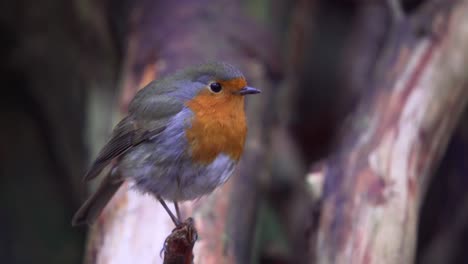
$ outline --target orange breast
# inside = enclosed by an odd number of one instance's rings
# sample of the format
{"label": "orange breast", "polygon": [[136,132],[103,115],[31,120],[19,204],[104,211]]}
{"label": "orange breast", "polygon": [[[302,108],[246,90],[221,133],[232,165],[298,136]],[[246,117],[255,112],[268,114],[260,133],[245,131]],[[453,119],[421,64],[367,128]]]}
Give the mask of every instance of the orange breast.
{"label": "orange breast", "polygon": [[244,97],[227,93],[223,96],[217,96],[207,90],[202,92],[193,99],[185,104],[191,109],[194,114],[191,127],[185,132],[189,143],[193,161],[204,164],[210,164],[219,154],[223,153],[229,156],[234,160],[238,161],[242,154],[246,136],[247,129],[244,108]]}

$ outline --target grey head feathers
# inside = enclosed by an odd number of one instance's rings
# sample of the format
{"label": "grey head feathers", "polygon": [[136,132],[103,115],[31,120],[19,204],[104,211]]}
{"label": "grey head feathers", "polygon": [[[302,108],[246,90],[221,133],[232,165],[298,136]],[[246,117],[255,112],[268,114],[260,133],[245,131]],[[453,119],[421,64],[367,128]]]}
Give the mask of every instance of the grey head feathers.
{"label": "grey head feathers", "polygon": [[167,112],[172,113],[183,108],[183,104],[188,100],[192,99],[200,90],[205,88],[211,82],[217,80],[227,80],[235,78],[244,78],[243,74],[237,68],[230,64],[223,62],[210,62],[193,66],[179,71],[166,77],[152,82],[138,92],[130,104],[129,109],[130,114],[138,112],[148,113],[152,116],[155,112],[165,116]]}
{"label": "grey head feathers", "polygon": [[228,80],[236,78],[244,78],[243,74],[241,73],[239,69],[232,65],[224,62],[210,62],[208,63],[200,64],[186,69],[177,74],[183,78],[190,78],[191,81],[201,82],[207,85],[209,81],[220,80]]}

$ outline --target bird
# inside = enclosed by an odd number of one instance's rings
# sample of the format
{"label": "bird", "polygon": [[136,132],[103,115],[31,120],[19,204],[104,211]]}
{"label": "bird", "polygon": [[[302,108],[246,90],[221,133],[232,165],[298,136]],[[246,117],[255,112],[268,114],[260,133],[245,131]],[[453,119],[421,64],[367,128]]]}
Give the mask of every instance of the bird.
{"label": "bird", "polygon": [[[107,171],[97,189],[78,210],[72,220],[72,225],[93,224],[100,215],[103,209],[123,183],[128,180],[137,191],[154,196],[162,205],[176,226],[182,224],[178,203],[199,198],[212,192],[230,178],[243,153],[247,132],[247,125],[245,111],[245,95],[260,94],[260,90],[247,85],[246,79],[238,68],[226,62],[210,62],[200,64],[180,70],[171,75],[151,82],[136,93],[129,106],[127,115],[115,126],[108,141],[100,151],[84,177],[84,181],[90,181]],[[173,202],[176,210],[175,216],[164,201]]]}

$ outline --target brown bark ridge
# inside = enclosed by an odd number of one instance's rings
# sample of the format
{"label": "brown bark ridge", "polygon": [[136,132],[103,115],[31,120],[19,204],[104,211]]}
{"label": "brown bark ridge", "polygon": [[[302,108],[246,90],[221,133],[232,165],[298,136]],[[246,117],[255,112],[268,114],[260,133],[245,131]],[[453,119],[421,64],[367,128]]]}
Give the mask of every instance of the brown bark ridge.
{"label": "brown bark ridge", "polygon": [[[263,119],[266,108],[267,89],[263,89],[262,97],[249,99],[246,111],[249,118],[249,134],[241,167],[228,183],[211,194],[197,201],[181,204],[182,217],[193,216],[195,222],[186,222],[183,228],[175,229],[169,218],[157,201],[148,195],[144,196],[132,190],[126,185],[117,193],[91,230],[85,263],[191,263],[193,258],[195,263],[246,263],[250,262],[256,216],[257,194],[256,174],[265,166],[251,165],[258,161],[263,149],[264,142],[260,141],[264,125]],[[271,45],[266,48],[256,43],[274,43],[269,33],[246,16],[242,10],[240,1],[216,1],[212,0],[192,1],[149,1],[144,0],[134,2],[127,14],[129,25],[124,41],[126,49],[123,61],[123,74],[119,109],[123,114],[135,92],[149,81],[189,65],[214,60],[222,60],[240,67],[252,86],[267,87],[268,79],[267,73],[278,72],[277,54],[271,55]],[[164,258],[160,255],[161,249],[165,254]],[[196,233],[200,240],[195,243]]]}
{"label": "brown bark ridge", "polygon": [[[348,131],[339,150],[328,160],[324,170],[325,182],[323,193],[323,206],[321,214],[316,247],[317,263],[412,263],[414,259],[418,213],[432,170],[437,165],[465,105],[468,98],[468,76],[466,72],[468,65],[468,1],[457,1],[438,8],[430,2],[410,17],[394,16],[394,27],[374,74],[375,80],[371,82],[372,94],[364,99],[359,110],[352,120],[352,129]],[[424,35],[418,34],[421,29],[429,29],[430,33]]]}

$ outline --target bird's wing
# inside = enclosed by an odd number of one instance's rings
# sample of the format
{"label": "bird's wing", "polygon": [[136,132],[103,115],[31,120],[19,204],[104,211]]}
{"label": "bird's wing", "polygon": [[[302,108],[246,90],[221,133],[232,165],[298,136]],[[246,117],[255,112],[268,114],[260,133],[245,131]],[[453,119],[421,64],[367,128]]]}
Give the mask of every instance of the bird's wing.
{"label": "bird's wing", "polygon": [[83,180],[88,181],[94,178],[114,159],[120,156],[133,147],[145,141],[155,137],[165,129],[165,122],[159,122],[160,124],[155,124],[150,130],[139,126],[137,121],[131,119],[131,117],[127,117],[120,122],[116,127],[111,138],[100,152],[85,175]]}
{"label": "bird's wing", "polygon": [[138,92],[129,107],[129,115],[120,122],[115,128],[110,140],[103,148],[84,177],[85,182],[95,178],[110,162],[135,146],[147,140],[154,138],[165,129],[169,120],[182,110],[184,106],[182,101],[169,94],[177,89],[172,86],[157,82],[152,82]]}

